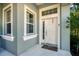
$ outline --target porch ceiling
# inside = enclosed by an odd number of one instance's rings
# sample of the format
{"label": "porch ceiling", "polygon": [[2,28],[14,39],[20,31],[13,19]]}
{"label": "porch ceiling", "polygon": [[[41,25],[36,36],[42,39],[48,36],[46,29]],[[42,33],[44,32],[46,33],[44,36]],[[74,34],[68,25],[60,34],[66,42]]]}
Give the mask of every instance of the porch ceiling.
{"label": "porch ceiling", "polygon": [[54,3],[35,3],[36,6],[39,6],[51,4],[56,4]]}
{"label": "porch ceiling", "polygon": [[[44,7],[47,6],[56,4],[60,4],[60,3],[34,3],[38,8],[42,8],[44,5]],[[71,3],[61,3],[61,6],[62,5],[67,5]]]}

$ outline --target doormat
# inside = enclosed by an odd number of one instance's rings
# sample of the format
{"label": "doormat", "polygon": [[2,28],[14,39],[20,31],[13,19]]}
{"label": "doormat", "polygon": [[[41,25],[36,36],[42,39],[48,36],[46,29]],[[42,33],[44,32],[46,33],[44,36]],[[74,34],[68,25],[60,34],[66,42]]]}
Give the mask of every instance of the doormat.
{"label": "doormat", "polygon": [[50,46],[46,45],[43,45],[42,48],[54,51],[57,51],[57,47]]}

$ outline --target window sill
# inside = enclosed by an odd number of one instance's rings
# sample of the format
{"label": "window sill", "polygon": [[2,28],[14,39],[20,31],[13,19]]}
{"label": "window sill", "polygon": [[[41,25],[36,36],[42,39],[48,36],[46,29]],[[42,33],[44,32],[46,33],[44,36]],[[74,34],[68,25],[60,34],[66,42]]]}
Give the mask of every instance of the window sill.
{"label": "window sill", "polygon": [[37,34],[34,35],[26,36],[23,37],[23,39],[24,41],[35,38],[37,37]]}
{"label": "window sill", "polygon": [[3,35],[1,37],[6,40],[10,41],[14,41],[14,37],[13,36]]}

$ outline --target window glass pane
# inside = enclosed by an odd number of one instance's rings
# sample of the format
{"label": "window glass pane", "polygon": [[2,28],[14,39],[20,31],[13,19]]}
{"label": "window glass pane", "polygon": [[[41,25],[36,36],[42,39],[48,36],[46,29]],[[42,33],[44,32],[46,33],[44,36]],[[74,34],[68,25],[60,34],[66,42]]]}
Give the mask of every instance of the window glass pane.
{"label": "window glass pane", "polygon": [[29,23],[33,23],[33,15],[31,13],[27,12],[27,22]]}
{"label": "window glass pane", "polygon": [[27,33],[33,33],[33,25],[31,24],[27,24]]}
{"label": "window glass pane", "polygon": [[26,17],[27,21],[25,22],[29,22],[29,13],[27,11]]}
{"label": "window glass pane", "polygon": [[11,10],[10,10],[6,12],[6,18],[7,22],[10,22],[11,18]]}
{"label": "window glass pane", "polygon": [[46,10],[42,12],[42,16],[46,15],[53,14],[57,13],[57,8],[53,8],[55,9]]}
{"label": "window glass pane", "polygon": [[8,23],[7,26],[7,34],[11,34],[11,23]]}
{"label": "window glass pane", "polygon": [[42,26],[43,24],[43,33],[42,31],[43,35],[43,39],[45,39],[45,22],[44,20]]}
{"label": "window glass pane", "polygon": [[33,15],[31,14],[29,14],[29,22],[32,23],[33,23]]}

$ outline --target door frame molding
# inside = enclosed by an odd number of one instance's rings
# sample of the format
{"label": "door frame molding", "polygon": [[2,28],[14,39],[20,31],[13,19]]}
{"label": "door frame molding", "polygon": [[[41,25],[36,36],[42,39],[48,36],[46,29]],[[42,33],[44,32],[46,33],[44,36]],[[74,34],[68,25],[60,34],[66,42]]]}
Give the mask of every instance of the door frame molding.
{"label": "door frame molding", "polygon": [[[57,39],[58,37],[57,41],[58,39],[58,43],[57,46],[59,51],[60,49],[60,4],[56,4],[42,8],[39,9],[39,44],[41,44],[41,29],[42,19],[41,21],[42,16],[41,12],[45,10],[47,10],[53,8],[57,8],[58,21],[58,32]],[[45,17],[46,17],[46,16],[45,15]]]}

